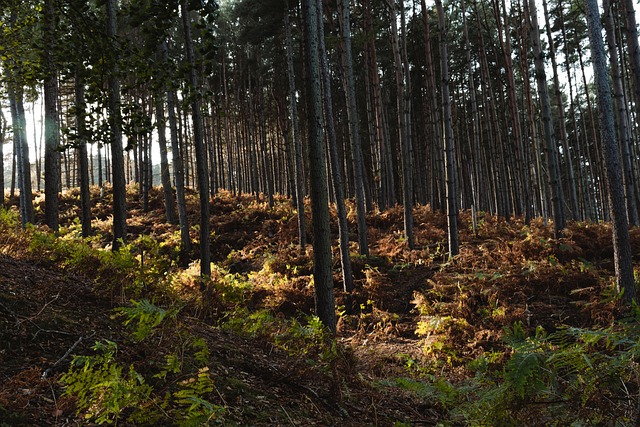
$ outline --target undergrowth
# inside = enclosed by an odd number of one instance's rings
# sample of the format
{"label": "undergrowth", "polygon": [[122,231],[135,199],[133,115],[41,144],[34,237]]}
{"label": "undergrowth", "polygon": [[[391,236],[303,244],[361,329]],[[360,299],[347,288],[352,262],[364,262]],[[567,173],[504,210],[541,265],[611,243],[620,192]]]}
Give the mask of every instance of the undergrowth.
{"label": "undergrowth", "polygon": [[[138,425],[170,424],[184,426],[202,426],[223,422],[225,407],[215,402],[215,380],[209,370],[210,352],[204,339],[190,335],[177,320],[178,309],[166,310],[147,301],[132,301],[132,306],[116,309],[117,316],[125,317],[123,323],[130,327],[132,336],[139,345],[148,346],[163,354],[163,359],[154,358],[147,360],[141,368],[136,368],[134,363],[125,364],[118,359],[118,343],[109,340],[97,341],[93,347],[95,354],[88,356],[75,356],[68,371],[61,378],[61,382],[66,385],[65,395],[75,397],[78,412],[87,420],[99,424],[113,424],[121,420]],[[153,335],[166,325],[177,339],[162,341],[162,346],[152,339]]]}
{"label": "undergrowth", "polygon": [[[398,390],[437,409],[439,426],[597,425],[614,426],[635,425],[640,409],[640,311],[617,321],[616,299],[605,292],[612,279],[603,231],[590,224],[571,223],[563,240],[552,239],[549,227],[541,221],[507,223],[483,213],[475,234],[462,227],[462,253],[453,260],[445,259],[443,217],[423,207],[417,210],[422,226],[417,241],[434,242],[409,253],[392,226],[401,222],[401,212],[398,208],[369,219],[376,255],[354,259],[357,293],[352,302],[338,291],[341,322],[363,347],[400,338],[414,341],[424,359],[399,353],[385,356],[406,365],[401,375],[374,376],[360,371],[358,387],[383,391]],[[331,391],[350,393],[339,377],[347,372],[348,348],[332,337],[307,307],[312,306],[310,252],[301,253],[291,242],[282,243],[259,234],[241,237],[250,243],[239,249],[226,235],[248,223],[259,232],[262,221],[271,236],[295,226],[291,211],[282,205],[272,211],[258,204],[244,206],[230,198],[214,201],[228,207],[227,221],[219,226],[212,244],[226,245],[224,254],[212,266],[210,300],[205,301],[199,291],[198,261],[185,268],[177,265],[176,232],[169,240],[151,234],[132,239],[114,253],[104,242],[104,236],[80,239],[76,223],[54,234],[44,227],[30,226],[22,233],[16,211],[0,209],[0,246],[5,253],[20,249],[27,255],[89,278],[102,295],[109,295],[116,308],[113,315],[127,331],[121,337],[96,340],[89,354],[75,356],[68,371],[60,378],[81,417],[94,424],[177,425],[224,424],[229,408],[216,386],[225,382],[216,377],[209,341],[188,323],[198,317],[198,328],[216,328],[287,355],[339,384]],[[400,337],[400,325],[410,321],[410,334]],[[411,425],[405,420],[395,425]]]}

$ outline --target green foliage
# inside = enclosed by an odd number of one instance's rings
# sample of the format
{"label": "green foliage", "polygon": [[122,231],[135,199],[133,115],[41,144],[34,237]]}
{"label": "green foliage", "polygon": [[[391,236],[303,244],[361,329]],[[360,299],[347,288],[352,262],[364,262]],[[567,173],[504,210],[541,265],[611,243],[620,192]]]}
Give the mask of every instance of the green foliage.
{"label": "green foliage", "polygon": [[335,340],[330,339],[330,334],[317,316],[305,316],[305,323],[295,319],[287,319],[273,315],[269,310],[261,310],[251,313],[245,308],[240,308],[229,314],[222,327],[250,337],[261,337],[270,339],[274,344],[283,349],[292,355],[305,355],[318,354],[322,361],[330,362],[332,358],[336,356],[338,351]]}
{"label": "green foliage", "polygon": [[0,210],[0,228],[5,229],[11,229],[15,230],[19,227],[20,223],[20,219],[17,211],[3,207]]}
{"label": "green foliage", "polygon": [[[213,420],[220,420],[224,413],[224,408],[207,400],[215,389],[213,377],[208,368],[210,352],[204,339],[187,337],[183,345],[173,349],[168,348],[170,354],[165,354],[165,363],[156,372],[140,373],[131,365],[127,369],[117,358],[117,344],[111,341],[97,342],[94,346],[95,355],[74,357],[70,369],[60,380],[66,385],[65,394],[76,397],[78,413],[96,424],[111,424],[123,419],[136,425],[153,425],[169,423],[182,426],[206,426]],[[133,336],[140,343],[152,335],[166,318],[175,318],[179,310],[164,310],[144,300],[139,302],[132,301],[132,307],[117,309],[118,313],[123,316],[125,325],[136,325]],[[178,325],[174,325],[174,332],[179,333]],[[152,380],[146,381],[144,374]]]}
{"label": "green foliage", "polygon": [[136,410],[141,404],[149,399],[152,389],[134,368],[130,365],[127,373],[123,374],[124,367],[116,362],[117,344],[107,340],[103,342],[96,342],[93,348],[98,354],[91,356],[77,356],[73,359],[70,370],[62,376],[61,380],[66,386],[65,394],[76,396],[78,412],[85,412],[86,420],[94,420],[97,424],[116,423],[126,411]]}
{"label": "green foliage", "polygon": [[133,335],[137,341],[141,341],[147,338],[167,317],[171,318],[175,318],[180,309],[174,309],[166,310],[151,303],[148,300],[144,299],[140,301],[131,300],[132,307],[120,307],[115,310],[119,315],[125,317],[123,324],[128,326],[135,322],[136,326]]}

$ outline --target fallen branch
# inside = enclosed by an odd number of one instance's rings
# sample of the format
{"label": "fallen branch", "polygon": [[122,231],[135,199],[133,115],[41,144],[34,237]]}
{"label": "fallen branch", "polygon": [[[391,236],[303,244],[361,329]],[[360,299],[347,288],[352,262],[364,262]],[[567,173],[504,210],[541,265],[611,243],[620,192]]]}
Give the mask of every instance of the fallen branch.
{"label": "fallen branch", "polygon": [[60,365],[83,340],[90,339],[96,334],[95,330],[92,334],[86,337],[81,337],[77,339],[75,343],[71,346],[63,356],[50,367],[43,372],[41,379],[45,381],[50,372]]}

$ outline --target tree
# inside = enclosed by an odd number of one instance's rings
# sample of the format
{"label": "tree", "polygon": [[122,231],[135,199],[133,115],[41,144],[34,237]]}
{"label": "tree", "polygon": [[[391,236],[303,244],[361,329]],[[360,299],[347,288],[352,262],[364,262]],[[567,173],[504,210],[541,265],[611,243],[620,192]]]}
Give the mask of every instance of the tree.
{"label": "tree", "polygon": [[342,42],[342,58],[344,85],[343,85],[347,102],[347,119],[349,123],[349,133],[351,148],[354,180],[359,249],[361,255],[368,256],[369,252],[368,246],[365,201],[365,186],[364,165],[360,137],[358,113],[356,98],[352,53],[349,0],[338,0],[338,4]]}
{"label": "tree", "polygon": [[[126,240],[126,188],[122,139],[120,103],[120,81],[116,54],[112,58],[108,59],[110,68],[108,78],[108,98],[111,152],[112,185],[113,189],[113,239],[112,248],[116,252]],[[116,0],[106,0],[105,4],[107,15],[107,36],[113,44],[113,48],[117,52],[116,44],[117,36]]]}
{"label": "tree", "polygon": [[45,211],[46,223],[52,230],[57,231],[59,227],[59,217],[58,199],[60,176],[59,122],[58,105],[58,87],[56,66],[53,57],[55,50],[56,30],[55,25],[56,17],[54,0],[44,0],[44,20],[43,24],[44,48],[44,76],[45,142]]}
{"label": "tree", "polygon": [[447,45],[448,41],[448,32],[445,21],[444,9],[441,0],[436,0],[436,4],[438,15],[438,23],[440,35],[441,82],[442,92],[443,114],[445,137],[444,143],[445,159],[446,192],[447,202],[447,216],[449,251],[451,257],[459,254],[458,219],[458,202],[457,197],[458,191],[457,187],[456,170],[451,112],[451,102],[449,88],[448,53]]}
{"label": "tree", "polygon": [[286,35],[286,45],[287,71],[289,86],[289,109],[293,139],[292,145],[293,149],[294,164],[295,198],[298,222],[299,245],[302,252],[306,245],[306,234],[304,216],[304,201],[302,149],[302,145],[300,141],[295,81],[295,76],[293,58],[293,44],[288,12],[286,10],[284,18],[284,22]]}
{"label": "tree", "polygon": [[78,147],[79,155],[78,166],[80,179],[81,217],[82,237],[88,237],[91,233],[91,207],[89,181],[89,171],[87,155],[87,134],[85,122],[84,78],[82,65],[78,64],[76,69],[74,86],[75,96],[76,134],[76,146]]}
{"label": "tree", "polygon": [[314,269],[314,280],[316,307],[316,313],[324,325],[331,331],[335,333],[336,329],[336,320],[334,296],[332,273],[332,263],[329,216],[326,162],[323,139],[320,76],[318,25],[318,14],[316,0],[303,0],[304,12],[305,51],[306,57],[307,74],[306,78],[308,90],[307,97],[308,129],[310,188],[313,227]]}
{"label": "tree", "polygon": [[196,67],[191,30],[191,22],[186,0],[182,0],[180,6],[184,35],[184,45],[187,63],[189,67],[188,77],[190,88],[189,98],[190,102],[196,162],[196,170],[200,202],[200,254],[201,292],[206,290],[205,281],[211,276],[210,233],[210,220],[209,215],[210,209],[207,155],[204,144],[201,113],[200,88],[196,71]]}
{"label": "tree", "polygon": [[602,150],[609,196],[608,201],[613,229],[614,263],[618,290],[622,292],[625,301],[632,304],[636,299],[636,293],[631,250],[622,179],[620,154],[616,137],[610,87],[604,45],[602,38],[602,28],[597,0],[585,0],[594,75],[597,93],[597,98],[600,126]]}
{"label": "tree", "polygon": [[558,156],[556,142],[555,142],[549,97],[544,61],[544,55],[541,46],[540,37],[535,0],[528,0],[528,14],[530,22],[531,41],[532,45],[535,64],[536,77],[542,112],[542,117],[545,145],[545,155],[549,184],[551,190],[552,208],[554,223],[554,228],[556,236],[560,236],[566,224],[563,206],[564,206],[564,199],[561,182],[561,177],[558,162]]}
{"label": "tree", "polygon": [[[395,72],[396,96],[396,113],[399,139],[401,148],[403,211],[404,232],[408,248],[414,250],[413,215],[413,207],[414,203],[413,192],[413,179],[410,113],[410,104],[409,91],[406,87],[410,79],[407,62],[402,60],[400,49],[400,43],[398,39],[398,33],[396,13],[396,0],[387,0],[391,17],[391,39]],[[405,12],[403,6],[400,11],[403,39],[405,43]]]}
{"label": "tree", "polygon": [[609,62],[611,73],[613,92],[613,102],[615,110],[614,118],[617,124],[619,144],[621,149],[622,179],[624,191],[625,204],[627,209],[627,216],[629,224],[639,225],[638,211],[636,201],[634,189],[634,176],[632,162],[632,157],[630,148],[632,144],[632,136],[629,122],[621,69],[618,58],[618,46],[616,38],[616,29],[612,9],[609,0],[603,0],[605,30],[609,54]]}
{"label": "tree", "polygon": [[324,29],[322,0],[318,0],[318,23],[319,55],[321,67],[323,90],[323,102],[327,135],[329,143],[328,149],[330,158],[330,165],[336,208],[338,219],[340,255],[343,276],[344,292],[352,292],[354,289],[350,252],[348,231],[348,225],[342,176],[335,129],[333,105],[329,66],[328,61],[324,37]]}

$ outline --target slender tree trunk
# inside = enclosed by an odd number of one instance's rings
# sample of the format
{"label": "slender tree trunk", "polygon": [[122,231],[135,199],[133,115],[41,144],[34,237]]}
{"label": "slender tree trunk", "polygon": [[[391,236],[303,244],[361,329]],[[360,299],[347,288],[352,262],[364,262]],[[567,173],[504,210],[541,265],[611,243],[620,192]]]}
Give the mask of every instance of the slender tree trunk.
{"label": "slender tree trunk", "polygon": [[[124,162],[122,141],[120,103],[120,81],[118,75],[118,65],[113,58],[110,67],[110,73],[108,77],[109,118],[109,122],[111,130],[111,158],[113,201],[113,240],[112,247],[114,251],[118,251],[122,243],[126,241],[126,185],[124,173]],[[108,20],[107,33],[108,37],[114,42],[117,36],[116,15],[116,0],[107,0],[106,4],[106,8]]]}
{"label": "slender tree trunk", "polygon": [[624,25],[626,32],[627,51],[629,52],[629,60],[631,68],[631,74],[633,82],[633,104],[635,105],[636,117],[640,119],[640,50],[636,17],[635,4],[634,0],[624,0],[621,2],[626,18],[626,25]]}
{"label": "slender tree trunk", "polygon": [[358,113],[356,100],[351,41],[350,14],[350,0],[338,0],[338,4],[342,42],[342,59],[345,95],[347,103],[347,118],[349,125],[349,132],[354,181],[359,250],[361,255],[368,256],[369,252],[368,248],[366,214],[364,165],[360,137]]}
{"label": "slender tree trunk", "polygon": [[[398,37],[396,0],[386,0],[391,12],[391,39],[395,73],[395,79],[397,95],[396,101],[398,132],[401,149],[403,209],[404,213],[403,219],[404,225],[404,232],[408,248],[414,250],[413,216],[413,179],[411,155],[410,124],[408,123],[407,104],[406,83],[409,79],[409,70],[404,68],[400,50],[400,45]],[[402,20],[404,23],[404,10],[400,10]]]}
{"label": "slender tree trunk", "polygon": [[80,186],[81,218],[82,236],[86,238],[90,236],[92,232],[91,227],[91,206],[89,182],[89,168],[87,156],[87,139],[85,121],[84,83],[82,73],[81,65],[78,65],[76,70],[74,86],[75,92],[75,111],[78,153],[78,163]]}
{"label": "slender tree trunk", "polygon": [[634,189],[634,177],[630,150],[632,137],[628,119],[628,115],[622,79],[622,75],[618,59],[614,20],[609,0],[603,0],[604,17],[604,21],[609,54],[609,65],[611,70],[613,90],[613,100],[616,114],[614,116],[617,122],[618,137],[620,142],[621,152],[622,174],[624,191],[624,195],[628,221],[629,223],[637,226],[639,224],[637,207]]}
{"label": "slender tree trunk", "polygon": [[165,211],[167,222],[172,224],[176,224],[178,219],[176,213],[174,196],[170,176],[167,147],[166,134],[166,124],[165,119],[163,97],[159,94],[157,94],[155,100],[155,110],[158,133],[158,139],[161,161],[161,180],[163,191],[165,206]]}
{"label": "slender tree trunk", "polygon": [[175,94],[172,88],[167,91],[167,105],[172,155],[173,174],[175,183],[179,225],[181,238],[181,249],[182,255],[186,260],[186,254],[191,251],[191,240],[189,230],[189,224],[187,215],[185,189],[184,174],[184,164],[179,141],[175,102]]}
{"label": "slender tree trunk", "polygon": [[577,220],[579,210],[577,192],[577,186],[575,180],[575,176],[572,152],[568,140],[568,134],[566,128],[566,122],[564,108],[563,95],[561,91],[556,58],[555,45],[552,35],[547,5],[547,1],[543,0],[544,15],[549,45],[549,55],[551,59],[554,85],[554,93],[558,111],[558,119],[560,131],[559,138],[563,148],[563,155],[567,161],[565,166],[567,181],[567,188],[570,200],[569,199],[570,217]]}
{"label": "slender tree trunk", "polygon": [[57,73],[53,58],[56,34],[55,25],[55,6],[53,0],[44,0],[44,23],[43,34],[45,38],[44,60],[45,64],[44,95],[44,104],[45,112],[44,116],[45,154],[45,217],[47,225],[54,231],[58,231],[59,225],[59,214],[58,201],[60,174],[59,134],[58,97]]}
{"label": "slender tree trunk", "polygon": [[454,149],[451,109],[451,102],[449,90],[448,51],[447,45],[448,41],[448,31],[446,27],[444,11],[441,0],[436,0],[436,6],[438,14],[438,22],[440,34],[441,81],[445,138],[444,142],[445,160],[446,191],[447,197],[447,219],[448,231],[449,253],[451,257],[459,254],[458,219],[458,187],[456,177],[456,169],[457,171]]}
{"label": "slender tree trunk", "polygon": [[306,234],[304,216],[304,195],[302,165],[302,145],[300,141],[295,83],[295,78],[293,62],[293,45],[289,20],[288,12],[286,12],[284,18],[286,37],[286,51],[289,88],[289,107],[293,133],[293,141],[292,145],[293,149],[295,180],[296,207],[298,219],[298,229],[300,250],[303,251],[306,245]]}
{"label": "slender tree trunk", "polygon": [[604,45],[602,38],[602,30],[597,0],[585,0],[589,30],[589,35],[596,88],[598,95],[598,107],[607,185],[609,190],[609,206],[613,228],[614,260],[618,290],[623,292],[623,298],[630,304],[636,301],[636,293],[629,233],[624,198],[624,192],[622,181],[620,154],[616,139],[611,96]]}
{"label": "slender tree trunk", "polygon": [[554,135],[546,76],[544,65],[544,55],[541,48],[540,37],[535,0],[529,0],[528,14],[530,21],[531,38],[535,63],[537,84],[542,110],[542,115],[545,143],[545,154],[548,173],[552,196],[552,209],[553,213],[555,234],[557,237],[561,236],[566,223],[563,206],[564,204],[564,199],[558,162],[558,157],[557,148]]}
{"label": "slender tree trunk", "polygon": [[[197,168],[196,172],[200,199],[200,235],[201,291],[207,290],[205,282],[211,275],[210,234],[210,203],[209,199],[207,155],[203,140],[202,121],[200,106],[200,89],[196,73],[196,67],[191,34],[191,24],[187,7],[187,0],[182,0],[181,5],[181,11],[185,42],[186,58],[190,68],[188,77],[191,91],[191,112],[193,124],[193,135]],[[210,297],[208,289],[206,297]]]}
{"label": "slender tree trunk", "polygon": [[478,109],[473,64],[471,57],[471,48],[467,21],[466,17],[465,2],[463,2],[462,7],[464,39],[466,55],[469,91],[469,95],[471,104],[471,130],[470,128],[471,135],[470,139],[471,149],[470,175],[471,195],[472,225],[473,231],[477,236],[477,211],[479,203],[478,192],[479,176],[481,175],[480,158],[480,132],[479,125],[480,119]]}
{"label": "slender tree trunk", "polygon": [[324,38],[324,28],[322,6],[322,0],[316,0],[318,8],[318,25],[319,55],[322,74],[323,94],[323,102],[325,117],[326,128],[329,144],[330,166],[338,220],[341,267],[342,267],[344,292],[353,292],[354,286],[350,254],[348,231],[348,224],[345,203],[344,191],[342,175],[340,169],[340,165],[335,128],[331,85],[329,67]]}
{"label": "slender tree trunk", "polygon": [[316,0],[303,0],[304,12],[305,45],[307,72],[307,94],[309,149],[310,179],[311,183],[310,190],[312,210],[314,261],[314,281],[316,305],[316,312],[321,321],[334,334],[336,330],[336,319],[332,273],[332,263],[326,163],[322,127],[322,116],[319,54],[318,19],[317,4]]}

